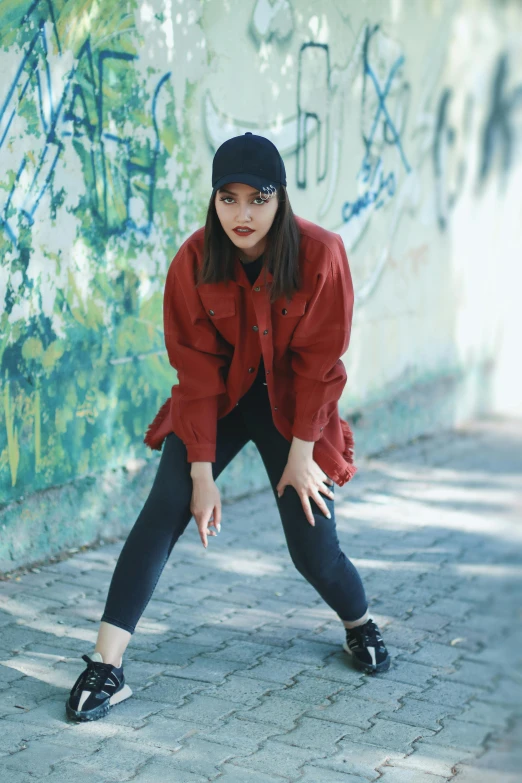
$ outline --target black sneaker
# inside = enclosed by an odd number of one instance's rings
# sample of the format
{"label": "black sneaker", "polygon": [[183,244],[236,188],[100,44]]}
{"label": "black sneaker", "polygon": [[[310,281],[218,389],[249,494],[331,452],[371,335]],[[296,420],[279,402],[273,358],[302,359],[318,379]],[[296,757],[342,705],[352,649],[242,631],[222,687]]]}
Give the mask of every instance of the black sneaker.
{"label": "black sneaker", "polygon": [[109,711],[110,707],[114,706],[132,695],[130,687],[126,685],[123,670],[123,665],[119,668],[103,662],[103,656],[98,652],[94,652],[92,656],[82,655],[82,659],[87,662],[87,667],[79,676],[72,688],[66,706],[66,712],[69,717],[78,721],[96,720],[105,716]]}
{"label": "black sneaker", "polygon": [[389,669],[391,658],[385,646],[379,629],[375,622],[370,618],[364,624],[350,629],[346,629],[346,641],[343,645],[343,649],[352,656],[353,661],[357,668],[369,673],[376,672],[385,671]]}

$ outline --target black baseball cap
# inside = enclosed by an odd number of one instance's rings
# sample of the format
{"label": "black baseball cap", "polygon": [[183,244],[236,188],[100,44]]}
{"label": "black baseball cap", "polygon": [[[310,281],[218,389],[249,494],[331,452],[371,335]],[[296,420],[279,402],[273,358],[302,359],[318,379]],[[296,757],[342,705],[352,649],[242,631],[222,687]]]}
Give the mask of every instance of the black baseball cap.
{"label": "black baseball cap", "polygon": [[212,176],[213,196],[219,188],[229,183],[238,182],[250,185],[268,194],[281,185],[286,185],[286,172],[282,158],[276,146],[269,139],[249,132],[245,134],[228,139],[218,148],[214,156],[212,168]]}

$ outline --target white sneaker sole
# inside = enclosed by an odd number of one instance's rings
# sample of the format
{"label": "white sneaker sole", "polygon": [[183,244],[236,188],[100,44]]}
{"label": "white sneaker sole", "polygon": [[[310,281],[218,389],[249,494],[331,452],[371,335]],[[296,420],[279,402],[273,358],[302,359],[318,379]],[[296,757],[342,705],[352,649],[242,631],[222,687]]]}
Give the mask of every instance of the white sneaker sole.
{"label": "white sneaker sole", "polygon": [[114,694],[109,700],[109,705],[114,706],[119,703],[128,698],[132,695],[132,690],[126,683],[123,688],[118,692]]}
{"label": "white sneaker sole", "polygon": [[80,711],[73,710],[67,701],[66,708],[66,712],[69,717],[77,721],[93,721],[105,717],[110,710],[110,708],[115,706],[128,698],[132,695],[132,690],[126,683],[121,690],[116,693],[108,700],[88,713],[83,713]]}

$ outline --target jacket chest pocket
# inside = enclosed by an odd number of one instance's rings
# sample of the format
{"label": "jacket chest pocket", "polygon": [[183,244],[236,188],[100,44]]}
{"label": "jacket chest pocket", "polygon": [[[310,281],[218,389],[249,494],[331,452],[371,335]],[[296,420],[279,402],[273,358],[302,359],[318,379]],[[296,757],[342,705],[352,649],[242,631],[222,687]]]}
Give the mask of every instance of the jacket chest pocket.
{"label": "jacket chest pocket", "polygon": [[277,342],[287,342],[306,311],[307,299],[306,295],[302,293],[295,293],[291,301],[288,301],[284,296],[275,301],[272,305],[272,325],[274,332],[274,340]]}
{"label": "jacket chest pocket", "polygon": [[206,313],[210,320],[215,324],[216,328],[229,342],[233,342],[236,325],[236,301],[233,293],[223,293],[200,290],[199,295]]}

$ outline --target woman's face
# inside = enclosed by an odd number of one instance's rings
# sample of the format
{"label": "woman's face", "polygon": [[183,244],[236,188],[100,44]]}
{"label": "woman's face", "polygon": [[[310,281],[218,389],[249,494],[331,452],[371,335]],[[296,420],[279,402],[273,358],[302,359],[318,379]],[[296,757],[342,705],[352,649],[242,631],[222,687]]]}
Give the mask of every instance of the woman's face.
{"label": "woman's face", "polygon": [[[266,201],[259,197],[259,191],[249,185],[242,183],[229,183],[217,191],[215,197],[215,205],[218,216],[225,233],[239,250],[242,258],[253,260],[263,253],[266,243],[266,236],[271,226],[278,208],[278,199],[276,195]],[[248,228],[251,232],[241,232],[234,229]]]}

